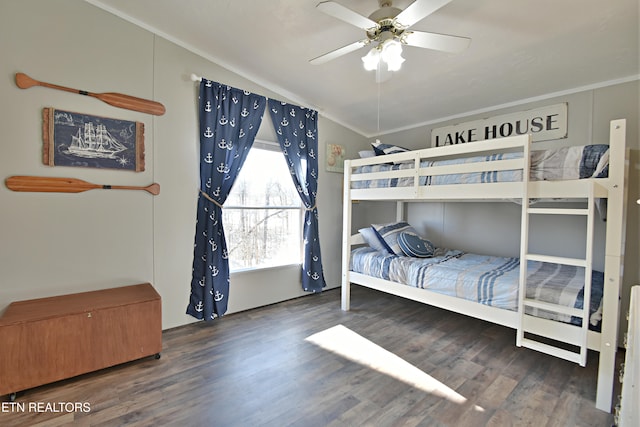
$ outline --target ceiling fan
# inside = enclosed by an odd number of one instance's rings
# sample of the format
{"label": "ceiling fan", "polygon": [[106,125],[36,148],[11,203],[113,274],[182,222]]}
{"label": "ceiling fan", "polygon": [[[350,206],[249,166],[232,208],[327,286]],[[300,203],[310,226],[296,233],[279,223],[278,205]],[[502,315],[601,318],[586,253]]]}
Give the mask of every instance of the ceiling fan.
{"label": "ceiling fan", "polygon": [[310,63],[315,65],[324,63],[375,42],[375,46],[362,58],[366,70],[377,70],[376,79],[379,83],[389,78],[392,71],[397,71],[404,60],[401,56],[403,45],[407,45],[453,53],[461,52],[467,48],[471,40],[465,37],[409,30],[411,26],[450,2],[452,0],[416,0],[403,10],[393,6],[391,0],[379,0],[379,9],[375,11],[367,18],[333,1],[322,1],[316,7],[322,12],[362,29],[366,31],[366,38],[352,43],[312,59]]}

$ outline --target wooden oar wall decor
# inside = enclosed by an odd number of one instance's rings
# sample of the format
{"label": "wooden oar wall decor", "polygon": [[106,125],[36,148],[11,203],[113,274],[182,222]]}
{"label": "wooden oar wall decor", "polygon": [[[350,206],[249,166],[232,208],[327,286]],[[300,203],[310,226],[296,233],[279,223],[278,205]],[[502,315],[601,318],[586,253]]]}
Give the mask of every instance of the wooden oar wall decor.
{"label": "wooden oar wall decor", "polygon": [[40,86],[93,97],[113,106],[154,115],[163,115],[166,111],[164,105],[158,102],[113,92],[105,93],[94,93],[82,90],[75,89],[57,85],[36,80],[23,73],[16,73],[15,77],[16,85],[23,90],[35,86]]}
{"label": "wooden oar wall decor", "polygon": [[138,186],[110,185],[103,185],[91,183],[80,179],[72,178],[46,177],[30,176],[12,176],[5,179],[5,184],[10,190],[22,192],[50,192],[77,193],[95,189],[110,189],[133,190],[143,190],[153,195],[158,195],[160,191],[160,184],[154,183],[146,187]]}

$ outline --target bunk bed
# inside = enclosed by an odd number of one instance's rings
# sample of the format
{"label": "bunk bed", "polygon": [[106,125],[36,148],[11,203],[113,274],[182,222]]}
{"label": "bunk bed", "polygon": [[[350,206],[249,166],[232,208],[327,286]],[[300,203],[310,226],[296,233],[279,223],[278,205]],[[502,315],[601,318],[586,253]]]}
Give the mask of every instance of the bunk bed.
{"label": "bunk bed", "polygon": [[[599,352],[599,359],[596,408],[611,412],[618,333],[619,302],[624,246],[628,152],[625,145],[626,120],[611,121],[608,149],[602,153],[596,172],[585,179],[572,173],[567,177],[543,177],[532,168],[532,158],[541,157],[532,147],[530,135],[526,135],[397,153],[345,161],[344,172],[343,248],[342,263],[342,310],[350,310],[350,284],[356,284],[516,329],[516,345],[547,353],[585,366],[589,349]],[[497,260],[498,267],[511,263],[509,276],[513,278],[510,306],[470,300],[443,289],[433,290],[413,278],[427,276],[424,271],[432,266],[445,269],[443,259],[457,261],[468,255],[454,250],[429,250],[419,258],[405,256],[390,246],[398,241],[385,242],[381,224],[373,226],[383,247],[375,247],[365,233],[355,232],[352,225],[352,204],[359,201],[394,201],[397,205],[395,221],[384,225],[409,228],[409,235],[416,234],[406,222],[406,202],[491,201],[512,201],[521,205],[520,258]],[[585,258],[568,258],[529,252],[530,217],[541,214],[550,218],[569,215],[587,218]],[[530,290],[534,269],[542,265],[575,266],[584,273],[579,278],[582,298],[581,305],[545,300]],[[592,302],[596,284],[593,263],[594,220],[598,216],[599,206],[603,206],[601,214],[607,216],[604,268],[600,284],[601,300]],[[556,203],[541,208],[536,202],[541,200],[580,201],[579,205]],[[602,316],[597,328],[590,327],[594,302]],[[373,259],[368,267],[362,267],[363,257]],[[439,283],[444,274],[435,274]]]}

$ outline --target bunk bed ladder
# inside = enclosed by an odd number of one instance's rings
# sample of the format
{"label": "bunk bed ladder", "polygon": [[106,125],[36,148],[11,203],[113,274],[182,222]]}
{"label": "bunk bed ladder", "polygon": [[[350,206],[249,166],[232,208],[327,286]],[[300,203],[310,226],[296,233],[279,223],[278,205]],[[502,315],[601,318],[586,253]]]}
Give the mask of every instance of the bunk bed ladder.
{"label": "bunk bed ladder", "polygon": [[[585,269],[584,297],[583,308],[579,309],[540,301],[526,295],[526,268],[521,268],[519,300],[519,322],[517,333],[516,345],[529,348],[577,363],[582,366],[586,366],[590,299],[591,291],[593,230],[595,211],[594,187],[591,185],[586,208],[533,208],[523,204],[522,237],[521,260],[527,261],[538,261],[580,267]],[[529,218],[532,215],[565,215],[586,217],[587,229],[585,251],[584,259],[569,258],[529,253],[528,248]],[[544,328],[534,327],[536,315],[526,313],[532,309],[543,310],[572,316],[581,319],[581,325],[578,332],[570,343],[578,351],[566,349],[551,341],[545,342],[544,338],[552,338],[545,335]],[[525,337],[525,333],[534,334],[536,338],[529,336]]]}

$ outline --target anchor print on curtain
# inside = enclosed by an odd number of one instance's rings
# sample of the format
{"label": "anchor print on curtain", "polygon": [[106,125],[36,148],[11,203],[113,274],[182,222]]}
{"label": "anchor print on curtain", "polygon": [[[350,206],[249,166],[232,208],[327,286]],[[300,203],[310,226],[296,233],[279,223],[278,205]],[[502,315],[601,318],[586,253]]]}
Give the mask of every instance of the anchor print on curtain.
{"label": "anchor print on curtain", "polygon": [[186,313],[198,319],[211,320],[224,314],[227,310],[230,280],[228,254],[222,221],[222,207],[254,141],[257,132],[262,120],[267,98],[204,79],[200,83],[199,111],[200,115],[200,191],[198,201],[190,300]]}
{"label": "anchor print on curtain", "polygon": [[318,149],[317,112],[313,110],[270,99],[268,99],[269,110],[277,136],[279,144],[285,156],[292,178],[306,210],[305,214],[303,231],[304,243],[304,257],[302,269],[302,288],[309,292],[321,292],[326,285],[323,272],[319,239],[318,212],[316,205],[318,170]]}

